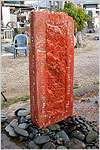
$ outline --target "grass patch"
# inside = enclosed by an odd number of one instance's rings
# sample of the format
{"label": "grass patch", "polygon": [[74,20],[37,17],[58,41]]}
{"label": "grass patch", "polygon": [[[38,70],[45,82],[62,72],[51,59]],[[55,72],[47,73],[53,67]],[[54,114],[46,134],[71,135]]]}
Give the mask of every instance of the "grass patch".
{"label": "grass patch", "polygon": [[99,84],[99,81],[96,81],[92,83],[95,85]]}
{"label": "grass patch", "polygon": [[84,44],[83,43],[82,48],[85,48],[87,46]]}
{"label": "grass patch", "polygon": [[78,87],[80,86],[76,83],[74,83],[74,89],[80,88]]}
{"label": "grass patch", "polygon": [[23,97],[15,99],[10,99],[6,101],[8,102],[3,101],[1,105],[1,109],[3,109],[10,106],[12,104],[14,104],[21,101],[25,101],[31,98],[29,97],[31,96],[27,96]]}

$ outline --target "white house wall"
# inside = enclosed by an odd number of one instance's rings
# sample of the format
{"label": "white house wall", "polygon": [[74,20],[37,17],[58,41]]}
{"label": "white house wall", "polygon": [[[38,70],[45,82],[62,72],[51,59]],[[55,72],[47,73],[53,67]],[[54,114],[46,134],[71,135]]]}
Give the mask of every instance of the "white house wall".
{"label": "white house wall", "polygon": [[6,26],[6,25],[10,20],[10,7],[2,7],[3,20],[4,26]]}

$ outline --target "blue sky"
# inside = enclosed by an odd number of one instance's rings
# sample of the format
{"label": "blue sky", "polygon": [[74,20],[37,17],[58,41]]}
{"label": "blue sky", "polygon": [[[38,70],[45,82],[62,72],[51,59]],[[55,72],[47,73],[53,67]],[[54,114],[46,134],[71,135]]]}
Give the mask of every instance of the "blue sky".
{"label": "blue sky", "polygon": [[[45,4],[43,5],[47,4],[47,0],[35,0],[31,1],[25,1],[26,4],[34,4],[36,5],[41,4]],[[99,0],[69,0],[77,3],[78,1],[78,3],[91,2],[99,2]],[[48,1],[49,1],[50,0],[48,0]],[[52,0],[52,1],[53,1],[54,0]],[[61,1],[62,0],[60,0],[60,1]]]}

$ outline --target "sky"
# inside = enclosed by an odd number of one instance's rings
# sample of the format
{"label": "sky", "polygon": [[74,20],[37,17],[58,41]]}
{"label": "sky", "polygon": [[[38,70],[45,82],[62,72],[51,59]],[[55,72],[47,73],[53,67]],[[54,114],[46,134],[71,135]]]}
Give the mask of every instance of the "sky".
{"label": "sky", "polygon": [[[49,1],[49,0],[33,0],[33,1],[25,1],[26,4],[33,4],[34,3],[38,4],[38,3],[43,3],[44,2],[45,3],[46,1]],[[69,0],[69,1],[78,2],[78,3],[84,3],[84,2],[99,2],[99,0]],[[61,2],[62,0],[60,0]],[[52,0],[53,1],[53,0]],[[55,0],[54,1],[55,1]],[[58,0],[59,1],[59,0]]]}

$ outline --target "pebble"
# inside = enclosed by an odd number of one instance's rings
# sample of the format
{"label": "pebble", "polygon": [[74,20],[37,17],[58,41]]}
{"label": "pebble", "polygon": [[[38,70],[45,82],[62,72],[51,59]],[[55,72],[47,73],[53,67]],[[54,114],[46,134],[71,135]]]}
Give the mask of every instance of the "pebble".
{"label": "pebble", "polygon": [[28,124],[24,123],[20,124],[17,126],[20,127],[22,129],[26,129],[28,126]]}
{"label": "pebble", "polygon": [[19,117],[18,120],[18,124],[21,124],[25,122],[25,118],[23,117]]}
{"label": "pebble", "polygon": [[6,113],[2,111],[1,112],[1,118],[6,118]]}
{"label": "pebble", "polygon": [[28,135],[29,135],[27,131],[23,129],[18,127],[17,125],[15,128],[14,126],[14,131],[19,135],[23,136],[28,137]]}
{"label": "pebble", "polygon": [[5,131],[8,132],[9,132],[13,129],[10,125],[9,123],[5,128]]}
{"label": "pebble", "polygon": [[16,126],[18,126],[18,120],[17,119],[13,119],[10,123],[10,126],[14,128]]}
{"label": "pebble", "polygon": [[72,139],[71,140],[66,142],[65,145],[68,149],[84,149],[86,146],[83,142],[78,139],[74,138]]}
{"label": "pebble", "polygon": [[7,119],[6,113],[2,111],[1,112],[1,123],[4,123]]}
{"label": "pebble", "polygon": [[[80,116],[72,116],[68,117],[68,119],[61,121],[60,122],[49,126],[44,128],[39,128],[34,124],[32,122],[30,118],[30,114],[27,115],[21,116],[19,115],[16,120],[16,118],[11,121],[10,123],[5,125],[4,128],[6,132],[8,132],[10,136],[15,137],[16,137],[21,143],[22,141],[26,148],[37,149],[77,149],[81,149],[88,148],[86,149],[92,148],[90,149],[97,148],[99,149],[99,142],[98,138],[99,132],[97,127],[92,124],[96,123],[92,121],[86,121],[85,118],[84,118]],[[29,112],[25,109],[20,109],[16,111],[16,116],[21,111]],[[87,144],[86,142],[87,140]]]}
{"label": "pebble", "polygon": [[13,128],[9,131],[9,135],[12,137],[18,137],[18,134],[16,134]]}
{"label": "pebble", "polygon": [[57,143],[58,145],[62,145],[63,144],[62,139],[63,138],[59,138],[58,140],[57,138]]}
{"label": "pebble", "polygon": [[1,118],[1,123],[4,123],[7,119],[7,117],[3,118]]}
{"label": "pebble", "polygon": [[27,130],[29,134],[33,133],[34,135],[38,133],[38,130],[32,127],[29,127],[28,130]]}
{"label": "pebble", "polygon": [[64,146],[58,146],[57,149],[68,149]]}
{"label": "pebble", "polygon": [[70,128],[67,133],[69,134],[70,133],[76,129],[77,127],[78,126],[73,126],[75,127]]}
{"label": "pebble", "polygon": [[44,144],[42,148],[43,149],[55,149],[55,144],[51,142],[47,142],[49,143]]}
{"label": "pebble", "polygon": [[28,148],[31,149],[40,149],[39,145],[37,145],[34,141],[30,141],[28,144]]}
{"label": "pebble", "polygon": [[47,127],[51,130],[54,131],[55,130],[59,130],[60,128],[61,127],[57,124],[53,124],[53,125]]}
{"label": "pebble", "polygon": [[65,132],[64,130],[60,130],[60,131],[56,133],[56,134],[60,136],[64,142],[69,141],[70,140],[68,136]]}
{"label": "pebble", "polygon": [[30,139],[33,139],[35,135],[34,133],[31,133],[29,136]]}
{"label": "pebble", "polygon": [[44,144],[50,141],[50,137],[48,136],[37,136],[34,140],[35,143],[38,144]]}
{"label": "pebble", "polygon": [[20,108],[15,111],[15,115],[18,117],[18,111],[22,110],[26,110],[28,109]]}
{"label": "pebble", "polygon": [[99,138],[98,134],[96,134],[98,133],[94,131],[90,131],[87,136],[86,139],[86,143],[90,144],[92,142]]}
{"label": "pebble", "polygon": [[28,110],[19,110],[17,115],[20,117],[25,117],[30,114],[30,111]]}
{"label": "pebble", "polygon": [[85,137],[86,136],[79,131],[77,130],[73,131],[71,134],[71,138],[76,138],[82,141],[83,141]]}
{"label": "pebble", "polygon": [[31,119],[31,115],[27,115],[25,118],[25,120],[30,120]]}
{"label": "pebble", "polygon": [[93,126],[93,130],[98,133],[99,133],[99,132],[98,128],[94,127]]}
{"label": "pebble", "polygon": [[27,137],[20,136],[19,139],[21,142],[28,140],[27,139]]}
{"label": "pebble", "polygon": [[87,129],[83,129],[82,132],[85,136],[86,135],[88,134],[88,130]]}

